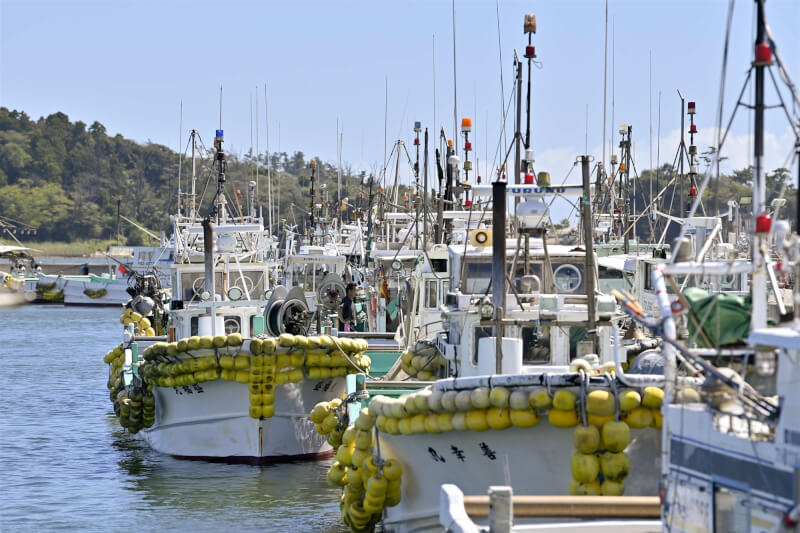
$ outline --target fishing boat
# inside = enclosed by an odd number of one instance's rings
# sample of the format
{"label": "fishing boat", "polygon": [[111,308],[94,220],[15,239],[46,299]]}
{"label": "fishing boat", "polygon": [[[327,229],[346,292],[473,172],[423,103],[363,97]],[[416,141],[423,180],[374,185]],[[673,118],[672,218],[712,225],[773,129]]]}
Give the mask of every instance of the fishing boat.
{"label": "fishing boat", "polygon": [[[53,274],[47,274],[41,271],[31,272],[25,280],[25,291],[33,303],[62,303],[66,305],[101,306],[119,306],[125,304],[131,297],[130,292],[135,281],[134,272],[150,272],[158,277],[162,286],[169,287],[171,282],[168,270],[173,263],[171,243],[164,242],[159,246],[109,246],[104,259],[96,258],[91,263],[87,259],[83,265],[75,265],[85,272],[81,274],[65,274],[61,272]],[[90,271],[99,267],[104,271],[98,273]]]}
{"label": "fishing boat", "polygon": [[31,255],[32,249],[22,246],[0,245],[0,258],[9,262],[10,267],[8,272],[0,271],[0,306],[7,307],[22,305],[31,301],[31,295],[25,291],[26,278],[29,276],[35,262]]}
{"label": "fishing boat", "polygon": [[[775,69],[788,88],[788,100],[796,107],[800,98],[767,24],[764,1],[756,0],[756,34],[753,59],[747,78],[755,81],[754,161],[752,209],[753,226],[749,238],[749,257],[704,264],[674,254],[670,260],[653,269],[653,282],[661,289],[659,303],[662,309],[666,384],[662,473],[663,518],[664,531],[795,531],[800,521],[798,458],[800,454],[800,396],[796,384],[800,376],[800,294],[797,283],[800,278],[800,239],[787,220],[773,219],[767,201],[763,151],[765,98],[765,74]],[[713,303],[704,307],[694,305],[701,300],[683,292],[690,305],[684,312],[701,318],[688,340],[677,334],[668,300],[662,294],[667,279],[680,275],[711,275],[718,280],[745,275],[749,284],[752,306],[731,299],[713,283],[704,301]],[[776,273],[787,280],[792,296],[789,309],[770,316],[768,300]],[[673,383],[673,377],[687,361],[699,368],[706,381],[689,394]],[[797,137],[800,141],[800,119],[786,109]],[[717,367],[721,359],[730,362],[723,368]],[[774,327],[768,326],[768,319],[774,317]],[[796,155],[800,161],[800,142]],[[776,93],[782,94],[776,82]]]}
{"label": "fishing boat", "polygon": [[154,450],[181,458],[231,462],[257,463],[322,457],[331,453],[331,442],[306,417],[307,410],[317,402],[339,400],[345,391],[344,376],[351,372],[371,370],[366,341],[306,334],[315,317],[331,310],[323,305],[306,305],[306,288],[331,292],[323,277],[318,286],[298,278],[291,258],[317,258],[312,249],[288,259],[288,286],[274,284],[277,244],[267,232],[255,206],[254,181],[250,184],[248,205],[242,214],[228,207],[225,194],[225,158],[222,129],[215,138],[217,185],[211,212],[199,221],[196,212],[173,216],[172,291],[170,296],[154,275],[135,274],[134,296],[126,303],[121,321],[125,324],[124,342],[105,356],[112,368],[108,385],[121,423],[135,434],[140,431]]}

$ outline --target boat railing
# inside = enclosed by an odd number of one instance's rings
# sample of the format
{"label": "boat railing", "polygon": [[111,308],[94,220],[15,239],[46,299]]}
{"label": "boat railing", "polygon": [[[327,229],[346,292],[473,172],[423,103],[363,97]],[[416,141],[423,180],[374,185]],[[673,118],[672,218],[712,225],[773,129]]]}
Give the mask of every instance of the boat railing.
{"label": "boat railing", "polygon": [[446,530],[455,533],[477,533],[487,530],[474,522],[473,518],[488,519],[489,531],[500,533],[538,530],[538,527],[515,524],[515,519],[563,519],[564,523],[552,524],[559,531],[626,531],[661,530],[661,505],[658,496],[542,496],[514,495],[512,486],[490,486],[487,495],[465,495],[455,484],[443,484],[440,491],[439,522]]}

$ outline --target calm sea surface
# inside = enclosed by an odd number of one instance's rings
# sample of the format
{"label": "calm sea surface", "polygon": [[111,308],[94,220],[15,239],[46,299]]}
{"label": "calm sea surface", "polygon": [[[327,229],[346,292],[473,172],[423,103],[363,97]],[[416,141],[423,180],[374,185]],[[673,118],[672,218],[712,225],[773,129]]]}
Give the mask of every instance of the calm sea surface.
{"label": "calm sea surface", "polygon": [[118,310],[114,308],[29,306],[0,310],[0,531],[226,531],[306,531],[337,532],[345,530],[339,521],[338,490],[326,486],[325,477],[330,462],[310,462],[261,467],[182,461],[152,451],[140,436],[131,436],[116,423],[106,389],[107,369],[101,357],[122,338]]}

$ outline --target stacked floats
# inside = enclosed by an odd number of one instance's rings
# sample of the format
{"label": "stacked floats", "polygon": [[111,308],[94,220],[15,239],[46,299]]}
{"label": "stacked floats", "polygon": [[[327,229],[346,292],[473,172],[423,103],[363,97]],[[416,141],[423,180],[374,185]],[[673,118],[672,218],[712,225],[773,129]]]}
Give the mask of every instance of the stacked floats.
{"label": "stacked floats", "polygon": [[[120,323],[126,326],[133,324],[135,328],[138,328],[139,335],[142,336],[152,337],[156,335],[156,333],[152,323],[151,317],[146,317],[130,308],[126,308],[120,318]],[[104,291],[106,289],[99,289]]]}
{"label": "stacked floats", "polygon": [[113,403],[115,415],[119,417],[120,425],[134,434],[143,428],[150,428],[155,423],[155,398],[152,392],[152,386],[142,384],[136,388],[126,389],[122,375],[125,358],[125,352],[121,344],[107,353],[104,357],[104,362],[110,365],[109,379],[107,385],[110,392],[110,399]]}
{"label": "stacked floats", "polygon": [[328,441],[336,450],[335,460],[328,472],[327,477],[329,485],[343,487],[339,505],[343,521],[354,532],[366,532],[373,531],[382,514],[384,508],[400,504],[402,468],[399,462],[391,459],[384,460],[372,451],[375,445],[374,429],[377,418],[371,402],[369,409],[363,408],[354,424],[348,426],[347,405],[337,399],[330,402],[322,402],[316,405],[310,415],[320,433],[327,435]]}
{"label": "stacked floats", "polygon": [[440,374],[440,370],[447,367],[448,363],[447,359],[440,354],[429,349],[424,349],[420,351],[407,350],[403,352],[400,359],[401,363],[401,369],[413,379],[424,381],[432,381],[438,379]]}
{"label": "stacked floats", "polygon": [[[350,373],[369,372],[371,359],[364,353],[369,345],[366,340],[333,338],[328,336],[310,337],[285,334],[277,338],[256,338],[246,341],[239,333],[228,335],[193,337],[170,343],[158,342],[146,348],[142,354],[144,362],[139,365],[138,380],[133,380],[131,390],[140,392],[142,397],[152,396],[152,387],[185,387],[218,380],[234,381],[248,386],[250,403],[249,414],[254,419],[271,418],[274,414],[275,387],[305,380],[320,380],[346,376]],[[123,378],[124,350],[121,344],[108,353],[103,360],[111,366],[108,385],[115,411],[122,421],[126,397],[132,401],[130,414],[136,414],[136,404],[130,391],[126,391]],[[135,430],[152,426],[154,418],[154,410],[142,410],[141,423]],[[150,399],[140,405],[147,409]],[[124,427],[134,428],[135,424]]]}

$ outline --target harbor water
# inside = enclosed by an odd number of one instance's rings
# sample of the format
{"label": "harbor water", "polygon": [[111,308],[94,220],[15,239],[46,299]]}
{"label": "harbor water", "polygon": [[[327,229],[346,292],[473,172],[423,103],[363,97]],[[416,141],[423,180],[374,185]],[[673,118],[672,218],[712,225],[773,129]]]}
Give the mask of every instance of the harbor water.
{"label": "harbor water", "polygon": [[231,465],[179,460],[152,451],[140,435],[132,436],[121,428],[114,416],[106,387],[108,371],[101,358],[121,337],[118,309],[29,305],[0,311],[0,531],[204,531],[288,531],[345,532],[339,518],[339,490],[327,486],[325,476],[331,461],[303,462],[265,466]]}

